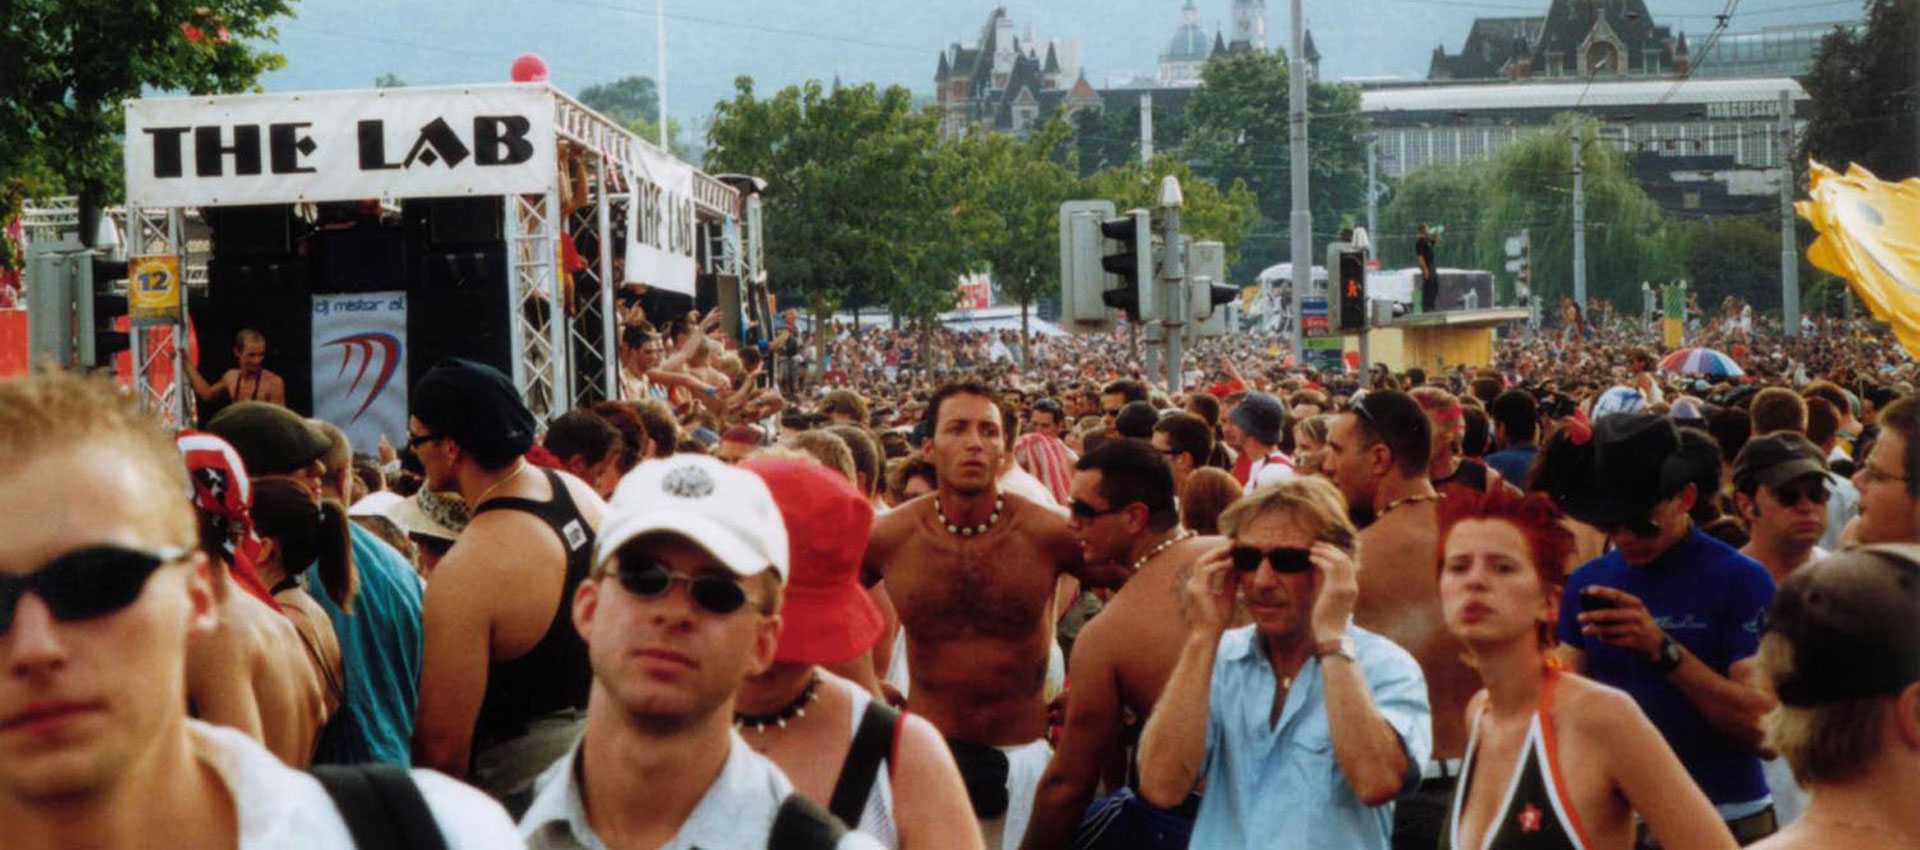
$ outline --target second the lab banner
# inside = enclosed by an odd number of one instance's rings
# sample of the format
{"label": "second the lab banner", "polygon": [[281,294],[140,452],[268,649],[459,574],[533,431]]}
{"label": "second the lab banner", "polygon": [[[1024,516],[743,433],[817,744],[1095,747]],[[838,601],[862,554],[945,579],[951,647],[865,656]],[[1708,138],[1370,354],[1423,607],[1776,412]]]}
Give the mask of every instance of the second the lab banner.
{"label": "second the lab banner", "polygon": [[315,417],[336,425],[347,433],[356,452],[372,453],[383,434],[393,446],[405,445],[408,418],[406,325],[407,297],[404,291],[312,296],[312,380]]}

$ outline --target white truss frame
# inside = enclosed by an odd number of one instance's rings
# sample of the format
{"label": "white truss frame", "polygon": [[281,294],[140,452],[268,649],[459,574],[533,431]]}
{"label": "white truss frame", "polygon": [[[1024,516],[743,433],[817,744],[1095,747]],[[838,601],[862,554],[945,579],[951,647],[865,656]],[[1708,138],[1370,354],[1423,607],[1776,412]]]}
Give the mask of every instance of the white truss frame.
{"label": "white truss frame", "polygon": [[[183,281],[179,310],[165,320],[129,323],[129,351],[132,368],[131,380],[141,407],[159,417],[170,428],[192,427],[195,422],[195,394],[191,391],[188,376],[189,339],[183,329],[188,326],[188,302]],[[127,256],[183,255],[184,212],[177,208],[138,209],[130,208],[125,211],[127,232]],[[154,385],[153,370],[164,365],[171,374],[165,385]],[[150,337],[157,337],[149,346]]]}

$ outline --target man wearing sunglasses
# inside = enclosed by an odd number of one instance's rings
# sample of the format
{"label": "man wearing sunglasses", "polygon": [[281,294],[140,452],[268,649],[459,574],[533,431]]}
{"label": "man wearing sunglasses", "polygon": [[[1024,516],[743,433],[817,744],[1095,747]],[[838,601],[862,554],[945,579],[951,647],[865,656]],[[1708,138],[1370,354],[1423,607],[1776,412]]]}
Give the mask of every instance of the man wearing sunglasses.
{"label": "man wearing sunglasses", "polygon": [[[1023,847],[1035,850],[1072,846],[1091,848],[1122,846],[1148,833],[1166,836],[1169,846],[1185,847],[1197,800],[1167,812],[1145,804],[1131,787],[1115,791],[1090,810],[1106,753],[1126,751],[1125,716],[1148,716],[1172,672],[1186,628],[1181,601],[1192,564],[1202,553],[1225,542],[1219,537],[1199,537],[1181,526],[1175,500],[1174,474],[1159,451],[1132,439],[1107,442],[1079,460],[1074,473],[1070,523],[1087,564],[1126,564],[1130,577],[1075,638],[1068,670],[1073,684],[1058,748],[1040,781]],[[1198,418],[1180,413],[1203,429]]]}
{"label": "man wearing sunglasses", "polygon": [[779,612],[790,555],[785,523],[765,482],[753,473],[702,455],[680,455],[638,466],[617,488],[593,555],[592,572],[571,598],[572,623],[589,647],[593,677],[583,736],[544,774],[519,828],[530,850],[567,850],[645,848],[878,847],[800,795],[776,765],[750,748],[735,727],[735,700],[745,678],[765,673],[775,660],[781,627]]}
{"label": "man wearing sunglasses", "polygon": [[1760,720],[1777,702],[1759,683],[1756,659],[1760,618],[1776,587],[1764,566],[1697,529],[1688,514],[1697,498],[1711,498],[1694,484],[1703,466],[1717,463],[1719,450],[1708,441],[1687,441],[1665,416],[1628,413],[1603,417],[1594,424],[1589,465],[1556,498],[1572,517],[1606,532],[1613,550],[1577,568],[1566,583],[1559,609],[1560,654],[1574,671],[1628,692],[1662,733],[1692,777],[1710,799],[1736,839],[1748,844],[1775,831],[1777,818],[1758,754],[1762,742]]}
{"label": "man wearing sunglasses", "polygon": [[1807,439],[1796,432],[1782,431],[1753,438],[1741,449],[1732,468],[1735,507],[1748,526],[1749,542],[1740,552],[1764,565],[1777,584],[1797,569],[1827,555],[1817,544],[1827,528],[1828,469],[1824,455]]}
{"label": "man wearing sunglasses", "polygon": [[[207,637],[217,618],[207,562],[200,552],[185,470],[162,423],[143,415],[110,383],[60,375],[0,382],[0,533],[8,543],[0,559],[0,822],[8,850],[62,847],[142,847],[343,849],[356,846],[350,830],[318,780],[287,767],[262,745],[239,732],[187,718],[185,662],[188,645]],[[517,847],[511,825],[496,803],[442,776],[418,770],[410,776],[448,848]]]}
{"label": "man wearing sunglasses", "polygon": [[[1388,849],[1394,821],[1393,803],[1416,790],[1433,742],[1427,690],[1418,662],[1394,642],[1350,624],[1358,595],[1355,531],[1339,493],[1322,479],[1307,476],[1270,486],[1232,505],[1220,519],[1232,542],[1207,553],[1194,566],[1184,597],[1190,625],[1175,667],[1142,733],[1139,751],[1139,791],[1145,801],[1162,808],[1178,807],[1205,781],[1190,846]],[[1253,625],[1230,629],[1238,602],[1243,600]]]}

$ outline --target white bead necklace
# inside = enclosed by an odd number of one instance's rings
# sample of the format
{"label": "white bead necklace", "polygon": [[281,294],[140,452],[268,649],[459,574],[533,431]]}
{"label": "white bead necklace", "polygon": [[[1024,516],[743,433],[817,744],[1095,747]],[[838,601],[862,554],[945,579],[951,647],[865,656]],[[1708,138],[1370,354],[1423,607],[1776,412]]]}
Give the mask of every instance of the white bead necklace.
{"label": "white bead necklace", "polygon": [[945,514],[938,495],[934,496],[936,512],[941,522],[950,533],[960,536],[973,536],[983,534],[990,530],[998,521],[1002,512],[1004,504],[1002,496],[996,492],[993,512],[983,524],[964,528],[957,526],[950,521]]}
{"label": "white bead necklace", "polygon": [[1180,530],[1145,553],[1133,562],[1130,568],[1130,572],[1136,573],[1153,558],[1170,547],[1192,536],[1194,532],[1184,529]]}

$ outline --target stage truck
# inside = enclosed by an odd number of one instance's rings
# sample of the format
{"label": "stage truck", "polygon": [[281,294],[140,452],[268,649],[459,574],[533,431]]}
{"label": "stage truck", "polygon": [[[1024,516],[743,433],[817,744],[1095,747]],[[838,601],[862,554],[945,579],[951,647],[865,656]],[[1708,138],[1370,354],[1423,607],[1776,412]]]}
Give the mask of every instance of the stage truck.
{"label": "stage truck", "polygon": [[199,411],[184,372],[190,335],[197,338],[198,369],[215,377],[233,365],[228,343],[242,327],[257,330],[269,340],[267,367],[286,378],[289,406],[341,426],[358,446],[405,442],[408,387],[443,356],[466,357],[500,367],[543,423],[579,403],[618,396],[617,329],[621,304],[638,301],[657,324],[692,309],[723,308],[727,332],[738,340],[772,326],[761,259],[761,180],[741,175],[709,175],[631,133],[544,82],[143,99],[128,101],[125,140],[126,205],[112,221],[124,242],[132,320],[130,375],[144,402],[175,423],[193,423]]}

